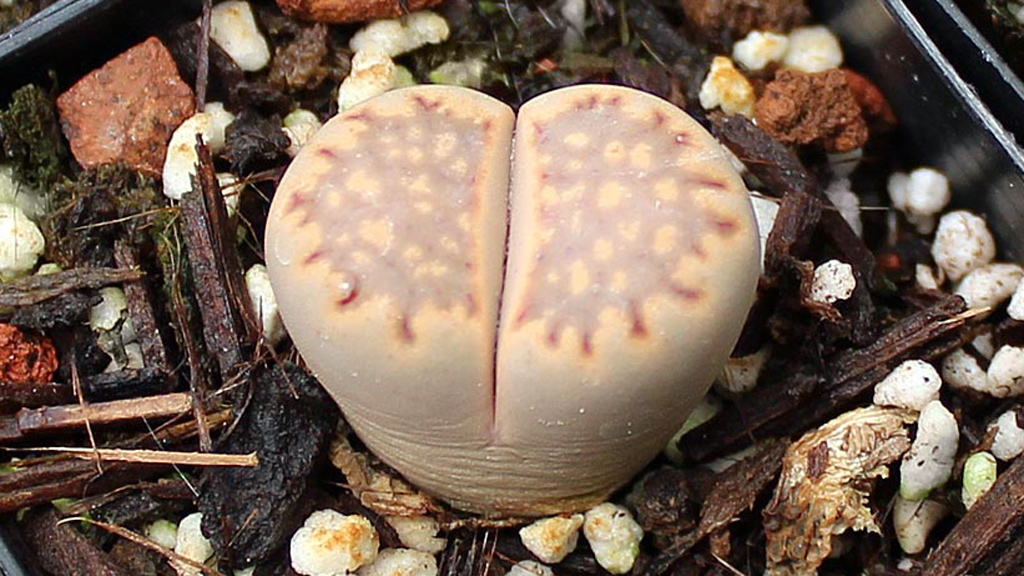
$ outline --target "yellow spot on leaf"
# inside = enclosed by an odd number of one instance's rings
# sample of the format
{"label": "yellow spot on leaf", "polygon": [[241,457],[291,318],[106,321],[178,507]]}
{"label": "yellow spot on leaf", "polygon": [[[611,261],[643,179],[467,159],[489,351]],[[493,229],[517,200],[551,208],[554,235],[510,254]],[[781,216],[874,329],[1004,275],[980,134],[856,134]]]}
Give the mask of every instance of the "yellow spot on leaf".
{"label": "yellow spot on leaf", "polygon": [[584,146],[589,143],[590,139],[587,135],[581,132],[574,132],[565,137],[564,141],[568,146],[579,148]]}
{"label": "yellow spot on leaf", "polygon": [[678,241],[679,231],[677,227],[665,225],[659,228],[655,231],[653,248],[656,254],[661,255],[667,254],[676,249]]}
{"label": "yellow spot on leaf", "polygon": [[569,266],[569,289],[572,294],[576,295],[581,293],[588,288],[591,282],[590,273],[585,264],[581,260],[576,260]]}

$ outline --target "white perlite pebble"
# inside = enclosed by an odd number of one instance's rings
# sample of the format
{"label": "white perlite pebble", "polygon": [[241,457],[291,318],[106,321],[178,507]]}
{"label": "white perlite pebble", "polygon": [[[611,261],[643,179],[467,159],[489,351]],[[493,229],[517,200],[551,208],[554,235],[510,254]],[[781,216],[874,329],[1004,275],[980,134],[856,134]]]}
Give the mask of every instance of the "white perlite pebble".
{"label": "white perlite pebble", "polygon": [[917,554],[924,551],[928,536],[933,529],[949,512],[949,508],[943,504],[934,500],[928,499],[920,501],[913,501],[897,496],[893,510],[893,522],[900,547],[906,554]]}
{"label": "white perlite pebble", "polygon": [[1000,460],[1007,461],[1013,460],[1024,451],[1024,431],[1018,423],[1017,414],[1013,409],[1004,413],[988,426],[988,431],[996,430],[990,449],[991,453]]}
{"label": "white perlite pebble", "polygon": [[444,549],[447,542],[445,538],[437,537],[441,525],[434,517],[417,515],[415,516],[386,516],[385,519],[396,532],[401,543],[408,548],[432,554],[436,554]]}
{"label": "white perlite pebble", "polygon": [[811,299],[820,303],[831,304],[837,301],[848,299],[852,294],[856,286],[856,281],[851,265],[835,260],[830,260],[815,268],[811,290]]}
{"label": "white perlite pebble", "polygon": [[378,49],[391,58],[430,44],[436,44],[446,40],[450,32],[449,27],[444,18],[433,12],[424,10],[412,13],[397,19],[380,20],[372,22],[354,34],[350,42],[350,48],[357,53],[370,48]]}
{"label": "white perlite pebble", "polygon": [[779,209],[779,205],[778,201],[774,201],[751,193],[750,197],[754,210],[755,217],[757,222],[760,243],[761,265],[762,273],[764,269],[764,261],[768,238],[776,220]]}
{"label": "white perlite pebble", "polygon": [[512,566],[510,570],[506,574],[506,576],[554,576],[553,570],[549,566],[530,560],[524,560]]}
{"label": "white perlite pebble", "polygon": [[270,61],[271,55],[269,47],[258,27],[250,4],[244,1],[230,0],[215,5],[211,11],[210,30],[210,38],[220,46],[243,71],[254,72],[264,68]]}
{"label": "white perlite pebble", "polygon": [[1017,284],[1017,286],[1007,308],[1008,315],[1013,319],[1019,321],[1024,321],[1024,281]]}
{"label": "white perlite pebble", "polygon": [[180,200],[182,195],[192,190],[191,179],[198,161],[196,150],[196,136],[201,134],[211,153],[215,154],[224,148],[226,127],[234,120],[234,116],[218,103],[209,103],[203,112],[197,113],[183,122],[172,135],[165,160],[162,177],[164,195],[173,200]]}
{"label": "white perlite pebble", "polygon": [[89,312],[89,327],[95,331],[109,331],[114,329],[127,311],[128,304],[126,296],[122,289],[115,287],[107,287],[98,291],[103,300],[91,308]]}
{"label": "white perlite pebble", "polygon": [[732,59],[741,66],[749,70],[761,70],[771,63],[780,61],[786,53],[789,43],[789,38],[784,35],[766,31],[752,31],[744,38],[733,45],[732,54]]}
{"label": "white perlite pebble", "polygon": [[356,574],[360,576],[436,576],[438,572],[438,567],[435,557],[431,554],[410,549],[388,548],[380,551],[373,563],[359,568]]}
{"label": "white perlite pebble", "polygon": [[982,266],[967,274],[956,288],[954,293],[963,297],[969,309],[992,308],[996,307],[1011,297],[1024,276],[1024,268],[1016,264],[997,263]]}
{"label": "white perlite pebble", "polygon": [[323,126],[319,119],[313,112],[303,109],[295,109],[283,118],[283,131],[289,139],[290,144],[286,151],[289,155],[294,157],[320,129]]}
{"label": "white perlite pebble", "polygon": [[716,386],[720,389],[732,394],[744,394],[755,388],[761,372],[770,355],[770,347],[765,347],[752,354],[737,358],[731,357],[726,361],[721,374],[716,381]]}
{"label": "white perlite pebble", "polygon": [[343,81],[339,90],[338,98],[339,110],[344,111],[364,101],[384,93],[392,88],[397,77],[395,64],[384,51],[376,47],[370,47],[357,52],[352,59],[350,73]]}
{"label": "white perlite pebble", "polygon": [[273,291],[269,275],[265,266],[261,264],[255,264],[245,274],[245,282],[253,309],[260,319],[263,337],[270,346],[274,346],[281,341],[285,334],[285,329],[280,315],[277,301]]}
{"label": "white perlite pebble", "polygon": [[160,519],[146,526],[145,531],[146,537],[163,548],[170,550],[175,548],[177,541],[177,534],[178,528],[176,524],[166,519]]}
{"label": "white perlite pebble", "polygon": [[990,362],[987,374],[988,393],[998,398],[1024,395],[1024,348],[1004,345],[995,354]]}
{"label": "white perlite pebble", "polygon": [[916,411],[920,411],[931,402],[938,399],[942,381],[938,373],[932,365],[921,360],[909,360],[902,363],[875,386],[873,403],[882,406],[895,406]]}
{"label": "white perlite pebble", "polygon": [[888,187],[890,197],[894,206],[909,215],[918,216],[934,216],[938,214],[947,206],[951,199],[951,193],[949,181],[943,173],[931,168],[923,167],[914,170],[908,174],[895,173],[889,178]]}
{"label": "white perlite pebble", "polygon": [[520,529],[519,534],[522,542],[526,548],[544,563],[558,563],[576,548],[579,531],[584,521],[584,515],[576,514],[569,517],[555,517],[540,519]]}
{"label": "white perlite pebble", "polygon": [[[213,547],[203,534],[201,530],[202,514],[197,512],[187,516],[180,521],[177,531],[174,552],[179,555],[199,563],[205,563],[213,554]],[[176,564],[172,563],[179,576],[197,576],[202,573],[199,569],[183,564]]]}
{"label": "white perlite pebble", "polygon": [[961,494],[961,499],[965,507],[969,509],[993,486],[997,478],[997,463],[995,458],[992,454],[983,451],[973,454],[966,460],[963,470],[963,480]]}
{"label": "white perlite pebble", "polygon": [[31,220],[27,216],[21,208],[11,204],[0,203],[0,279],[7,281],[27,274],[32,271],[39,257],[43,253],[45,246],[45,240],[38,226]]}
{"label": "white perlite pebble", "polygon": [[585,30],[588,0],[560,0],[559,12],[568,25],[563,36],[563,45],[566,50],[578,50],[583,47],[585,38],[584,33]]}
{"label": "white perlite pebble", "polygon": [[728,115],[738,114],[748,117],[752,117],[756,99],[756,95],[753,87],[744,75],[736,69],[731,59],[724,56],[716,56],[712,61],[709,71],[701,86],[699,94],[699,100],[702,107],[707,110],[719,108]]}
{"label": "white perlite pebble", "polygon": [[245,181],[230,173],[217,173],[216,175],[225,204],[226,209],[229,217],[233,217],[237,212],[242,193],[245,188]]}
{"label": "white perlite pebble", "polygon": [[941,269],[936,270],[930,266],[923,264],[917,264],[915,267],[915,275],[916,283],[923,288],[931,290],[937,290],[944,282],[942,275]]}
{"label": "white perlite pebble", "polygon": [[626,508],[610,503],[603,503],[589,510],[585,515],[583,530],[598,563],[608,571],[614,574],[625,574],[631,569],[639,553],[639,545],[645,533]]}
{"label": "white perlite pebble", "polygon": [[840,43],[837,37],[826,26],[811,26],[794,29],[789,36],[789,44],[783,60],[784,65],[808,73],[813,73],[839,67],[843,61],[843,55]]}
{"label": "white perlite pebble", "polygon": [[987,393],[989,389],[986,374],[974,357],[962,349],[957,349],[949,354],[943,359],[941,367],[943,381],[956,389],[971,389]]}
{"label": "white perlite pebble", "polygon": [[834,178],[841,179],[848,179],[858,167],[863,159],[864,155],[864,148],[857,148],[848,152],[830,153],[827,154],[827,159]]}
{"label": "white perlite pebble", "polygon": [[858,237],[863,236],[863,226],[860,214],[861,213],[859,196],[852,191],[850,179],[845,178],[841,178],[832,181],[826,189],[825,193],[828,198],[835,206],[843,218]]}
{"label": "white perlite pebble", "polygon": [[991,359],[995,353],[994,342],[994,336],[990,327],[987,331],[983,332],[974,338],[971,342],[971,346],[980,354],[987,359]]}
{"label": "white perlite pebble", "polygon": [[372,563],[377,557],[379,544],[378,535],[369,520],[359,515],[345,515],[330,509],[313,512],[295,533],[290,542],[290,555],[293,570],[304,576],[343,576],[365,565]]}
{"label": "white perlite pebble", "polygon": [[931,252],[936,263],[952,281],[958,281],[973,270],[992,261],[996,253],[996,244],[992,235],[983,219],[967,211],[953,211],[941,216],[933,242]]}
{"label": "white perlite pebble", "polygon": [[948,479],[952,471],[959,440],[959,429],[955,417],[937,400],[929,403],[922,411],[918,420],[917,435],[900,465],[900,495],[908,500],[918,501],[923,499],[934,489],[943,485]]}
{"label": "white perlite pebble", "polygon": [[19,207],[31,220],[37,220],[46,213],[46,199],[37,192],[15,179],[12,166],[5,164],[0,164],[0,203],[11,204]]}

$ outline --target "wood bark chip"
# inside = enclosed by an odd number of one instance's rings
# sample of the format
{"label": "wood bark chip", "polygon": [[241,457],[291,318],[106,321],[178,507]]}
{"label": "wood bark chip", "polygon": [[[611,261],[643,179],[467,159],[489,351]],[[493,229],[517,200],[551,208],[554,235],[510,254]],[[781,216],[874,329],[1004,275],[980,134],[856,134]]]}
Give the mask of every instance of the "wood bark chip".
{"label": "wood bark chip", "polygon": [[[146,366],[170,373],[170,366],[165,344],[159,326],[151,299],[144,283],[140,281],[125,283],[124,290],[128,306],[128,314],[142,350],[143,358]],[[115,242],[114,253],[115,261],[118,267],[128,269],[139,269],[138,250],[125,240],[121,239]]]}
{"label": "wood bark chip", "polygon": [[197,136],[197,149],[199,153],[198,174],[193,176],[193,190],[183,195],[181,203],[182,230],[192,272],[193,284],[203,325],[203,334],[208,348],[217,360],[223,380],[232,378],[246,359],[243,350],[255,342],[258,332],[245,286],[238,249],[234,241],[235,237],[215,174],[211,155],[201,136]]}
{"label": "wood bark chip", "polygon": [[34,275],[0,284],[0,307],[9,307],[26,306],[39,303],[74,290],[92,289],[139,280],[145,275],[139,270],[104,268],[78,268],[44,275]]}
{"label": "wood bark chip", "polygon": [[977,318],[964,314],[966,306],[959,296],[951,296],[934,306],[909,315],[888,328],[877,340],[868,346],[839,352],[824,360],[824,365],[832,367],[829,374],[821,374],[817,366],[793,366],[791,374],[775,385],[757,388],[681,439],[679,448],[690,458],[701,461],[747,444],[753,439],[770,435],[786,435],[805,430],[849,408],[871,391],[874,385],[903,360],[914,358],[930,361],[942,357],[971,337],[970,327],[977,322]]}
{"label": "wood bark chip", "polygon": [[49,573],[64,576],[129,576],[106,554],[92,545],[88,539],[68,524],[57,524],[62,518],[55,508],[50,507],[44,510],[30,512],[23,525],[23,533],[28,544],[35,552],[43,568]]}
{"label": "wood bark chip", "polygon": [[703,538],[721,530],[734,521],[743,512],[752,508],[757,498],[775,478],[783,462],[783,456],[789,446],[788,440],[769,439],[760,443],[755,452],[724,471],[716,479],[714,487],[706,499],[701,510],[701,519],[697,528],[679,538],[675,543],[653,559],[644,574],[648,576],[657,576],[666,572],[683,557]]}
{"label": "wood bark chip", "polygon": [[872,479],[888,477],[888,464],[898,459],[911,445],[906,425],[913,423],[913,415],[903,410],[871,406],[853,410],[806,434],[787,450],[780,479],[772,501],[763,512],[767,540],[768,576],[812,576],[832,551],[832,537],[849,529],[882,533],[867,503]]}

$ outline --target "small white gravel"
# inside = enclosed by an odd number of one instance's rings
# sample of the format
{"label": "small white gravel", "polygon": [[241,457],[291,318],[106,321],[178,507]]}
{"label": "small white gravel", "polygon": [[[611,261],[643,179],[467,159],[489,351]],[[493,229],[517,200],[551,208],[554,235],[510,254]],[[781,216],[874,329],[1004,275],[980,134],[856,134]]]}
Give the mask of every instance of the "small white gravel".
{"label": "small white gravel", "polygon": [[938,400],[942,381],[938,373],[932,365],[921,360],[908,360],[898,366],[880,382],[875,386],[873,402],[877,405],[901,407],[919,412],[932,401]]}
{"label": "small white gravel", "polygon": [[31,273],[45,248],[45,240],[39,228],[24,212],[21,208],[11,204],[0,203],[0,279],[5,281],[17,278]]}
{"label": "small white gravel", "polygon": [[835,260],[830,260],[815,268],[811,291],[811,299],[820,303],[829,304],[848,299],[852,294],[856,286],[856,281],[851,265]]}
{"label": "small white gravel", "polygon": [[525,560],[519,562],[511,567],[505,576],[554,576],[553,570],[549,566],[530,560]]}
{"label": "small white gravel", "polygon": [[964,506],[969,510],[993,486],[997,478],[997,464],[996,459],[991,453],[982,451],[971,455],[964,464],[961,497]]}
{"label": "small white gravel", "polygon": [[603,503],[589,510],[585,515],[583,530],[598,563],[612,574],[625,574],[631,569],[639,553],[639,544],[643,537],[643,530],[626,508],[612,503]]}
{"label": "small white gravel", "polygon": [[987,375],[974,357],[963,349],[957,349],[949,354],[943,359],[941,367],[943,381],[956,389],[971,389],[983,392],[988,391]]}
{"label": "small white gravel", "polygon": [[245,274],[245,282],[252,306],[260,321],[263,337],[270,346],[274,346],[280,342],[286,334],[284,326],[268,272],[265,266],[261,264],[255,264]]}
{"label": "small white gravel", "polygon": [[841,66],[843,62],[843,53],[838,37],[825,26],[810,26],[795,29],[790,33],[788,47],[783,59],[783,64],[803,72],[812,73],[823,71]]}
{"label": "small white gravel", "polygon": [[413,516],[386,516],[385,519],[396,532],[403,546],[416,550],[433,554],[440,552],[446,547],[447,539],[436,536],[440,529],[440,524],[435,518],[423,515],[415,515]]}
{"label": "small white gravel", "polygon": [[941,269],[936,269],[924,264],[917,264],[915,267],[915,279],[917,284],[923,288],[931,290],[937,290],[942,286],[944,279]]}
{"label": "small white gravel", "polygon": [[425,10],[411,13],[398,19],[376,20],[355,33],[349,44],[351,49],[357,53],[370,48],[378,49],[391,58],[417,49],[428,44],[435,44],[445,41],[450,33],[448,24],[444,18],[431,11]]}
{"label": "small white gravel", "polygon": [[832,181],[826,189],[825,194],[833,204],[845,221],[849,224],[851,228],[858,237],[863,236],[863,226],[860,214],[861,212],[859,196],[853,191],[851,181],[847,178],[842,178]]}
{"label": "small white gravel", "polygon": [[576,548],[580,529],[584,521],[584,515],[576,514],[568,517],[553,517],[540,519],[520,529],[519,534],[523,545],[540,560],[545,563],[551,564],[560,562]]}
{"label": "small white gravel", "polygon": [[925,550],[929,534],[934,528],[950,511],[948,507],[941,503],[930,499],[918,501],[913,501],[897,496],[893,511],[893,521],[898,541],[902,550],[908,554],[917,554]]}
{"label": "small white gravel", "polygon": [[343,81],[339,89],[338,102],[340,111],[345,111],[364,101],[384,93],[394,87],[397,76],[395,64],[386,52],[377,47],[368,47],[357,52],[352,58],[350,73]]}
{"label": "small white gravel", "polygon": [[732,59],[739,65],[748,70],[761,70],[769,64],[780,61],[786,53],[789,45],[789,38],[785,35],[767,31],[752,31],[744,38],[734,44],[732,51]]}
{"label": "small white gravel", "polygon": [[1007,308],[1007,314],[1013,319],[1019,321],[1024,321],[1024,281],[1017,284],[1017,286]]}
{"label": "small white gravel", "polygon": [[283,131],[289,139],[290,144],[287,150],[288,154],[294,157],[309,141],[321,128],[322,124],[316,114],[308,110],[302,109],[295,109],[283,118]]}
{"label": "small white gravel", "polygon": [[716,56],[712,61],[710,69],[701,86],[699,93],[699,100],[702,107],[706,110],[711,110],[717,108],[730,115],[737,114],[749,117],[753,116],[756,94],[753,87],[744,75],[735,66],[730,58],[723,56]]}
{"label": "small white gravel", "polygon": [[404,548],[388,548],[380,551],[373,562],[358,569],[357,576],[436,576],[438,572],[438,566],[435,558],[432,554]]}
{"label": "small white gravel", "polygon": [[757,222],[760,245],[760,260],[762,273],[764,270],[764,262],[768,238],[774,225],[779,209],[779,202],[765,198],[759,195],[751,194],[750,197],[754,210],[755,217]]}
{"label": "small white gravel", "polygon": [[954,417],[938,400],[929,403],[922,411],[918,420],[917,434],[908,453],[905,455],[900,467],[900,494],[904,499],[916,501],[924,499],[933,490],[943,485],[948,479],[952,471],[958,445],[959,435],[958,425]]}
{"label": "small white gravel", "polygon": [[146,526],[145,533],[147,538],[165,549],[172,550],[176,547],[177,537],[178,528],[176,524],[166,519],[160,519]]}
{"label": "small white gravel", "polygon": [[197,113],[183,122],[172,135],[165,158],[162,175],[163,191],[164,195],[173,200],[180,200],[183,195],[193,189],[191,179],[198,161],[198,155],[196,151],[196,136],[200,134],[213,155],[224,149],[226,128],[234,120],[234,116],[223,108],[221,103],[209,103],[203,112]]}
{"label": "small white gravel", "polygon": [[373,563],[378,554],[379,540],[376,530],[368,519],[359,515],[345,515],[330,509],[313,512],[292,537],[290,543],[291,568],[303,576],[343,576],[365,565]]}
{"label": "small white gravel", "polygon": [[254,72],[262,69],[270,63],[271,55],[268,43],[260,31],[249,3],[244,1],[228,0],[214,5],[211,14],[210,38],[222,48],[243,71]]}
{"label": "small white gravel", "polygon": [[991,360],[987,372],[987,392],[998,398],[1017,396],[1024,394],[1024,348],[1003,345],[995,354]]}
{"label": "small white gravel", "polygon": [[1009,461],[1014,459],[1024,452],[1024,431],[1018,423],[1016,410],[1009,410],[1001,415],[987,427],[989,431],[996,430],[990,449],[993,455],[1000,460]]}
{"label": "small white gravel", "polygon": [[[184,557],[199,563],[205,563],[213,554],[213,549],[211,544],[201,531],[202,514],[197,512],[189,515],[182,519],[178,525],[174,552]],[[198,576],[202,571],[187,565],[172,563],[179,576]]]}
{"label": "small white gravel", "polygon": [[987,308],[995,308],[1011,297],[1024,276],[1024,268],[1016,264],[1002,263],[983,265],[968,273],[961,281],[955,289],[955,293],[963,297],[970,309]]}
{"label": "small white gravel", "polygon": [[932,245],[931,252],[936,263],[951,281],[958,281],[973,270],[992,261],[996,253],[996,243],[984,220],[976,215],[961,209],[944,214],[940,219]]}

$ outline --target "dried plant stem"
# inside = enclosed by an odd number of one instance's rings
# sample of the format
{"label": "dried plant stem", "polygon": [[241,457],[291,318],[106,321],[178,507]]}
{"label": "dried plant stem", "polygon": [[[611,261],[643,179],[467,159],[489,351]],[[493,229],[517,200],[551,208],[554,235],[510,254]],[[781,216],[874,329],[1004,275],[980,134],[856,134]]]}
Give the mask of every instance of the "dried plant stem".
{"label": "dried plant stem", "polygon": [[0,419],[0,442],[20,439],[28,434],[46,432],[81,426],[157,417],[164,417],[184,413],[192,409],[192,400],[188,393],[174,393],[160,396],[137,398],[85,405],[70,405],[47,407],[36,409],[23,409],[14,415]]}
{"label": "dried plant stem", "polygon": [[83,459],[92,459],[96,457],[110,461],[156,464],[172,464],[194,466],[234,467],[255,467],[260,463],[256,452],[245,454],[224,454],[151,450],[134,450],[76,447],[33,447],[26,449],[36,452],[56,452]]}

